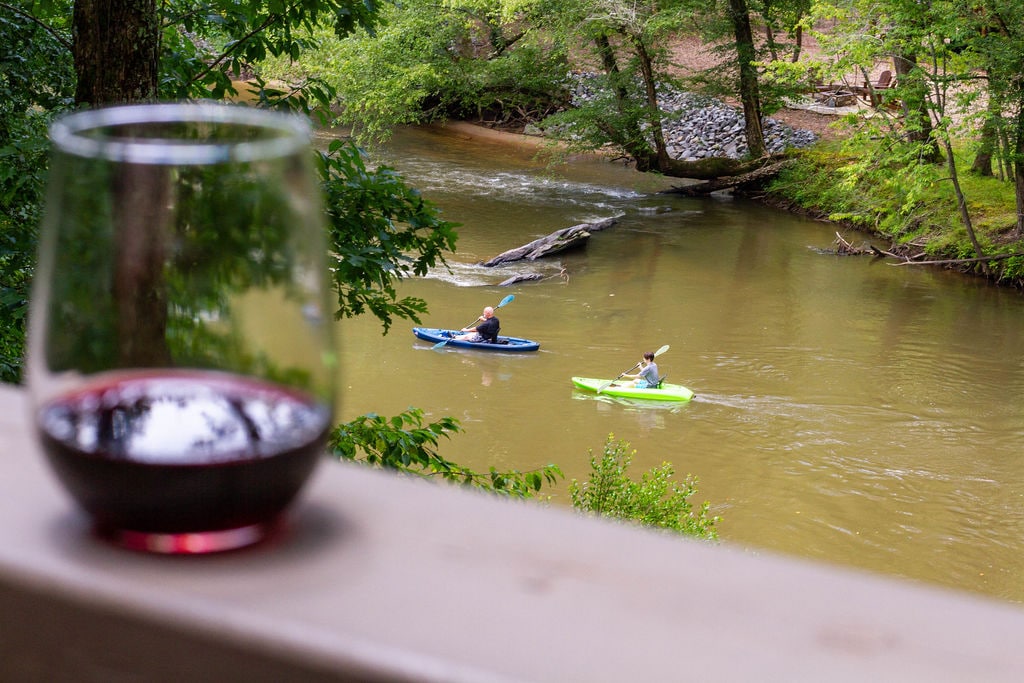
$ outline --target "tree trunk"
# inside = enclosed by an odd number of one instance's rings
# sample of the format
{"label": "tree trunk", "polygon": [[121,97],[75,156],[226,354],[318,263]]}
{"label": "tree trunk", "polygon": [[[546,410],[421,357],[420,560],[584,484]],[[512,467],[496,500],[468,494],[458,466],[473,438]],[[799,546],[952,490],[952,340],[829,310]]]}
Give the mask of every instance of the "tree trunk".
{"label": "tree trunk", "polygon": [[942,154],[932,134],[932,125],[927,106],[927,93],[925,85],[920,79],[920,74],[916,73],[917,67],[917,56],[909,53],[894,56],[894,66],[896,74],[898,92],[903,105],[904,124],[906,128],[909,141],[921,144],[924,148],[922,159],[928,163],[939,163],[942,159]]}
{"label": "tree trunk", "polygon": [[656,155],[645,142],[646,138],[634,119],[626,113],[626,103],[629,99],[629,94],[622,82],[622,75],[619,69],[616,57],[607,35],[602,34],[593,39],[604,70],[608,77],[615,96],[621,126],[610,125],[601,128],[611,141],[621,146],[634,161],[638,172],[649,172],[656,163]]}
{"label": "tree trunk", "polygon": [[1018,109],[1014,129],[1015,142],[1013,152],[1013,173],[1017,211],[1016,232],[1016,237],[1024,236],[1024,101],[1018,103]]}
{"label": "tree trunk", "polygon": [[172,363],[166,337],[168,318],[168,291],[163,275],[169,248],[167,213],[164,208],[170,200],[172,179],[169,170],[158,166],[126,165],[115,179],[116,204],[113,211],[116,233],[114,261],[116,265],[111,285],[118,312],[118,362],[125,367],[162,367]]}
{"label": "tree trunk", "polygon": [[764,30],[765,34],[765,42],[769,52],[769,55],[772,61],[779,61],[778,50],[771,21],[765,16]]}
{"label": "tree trunk", "polygon": [[[983,250],[976,236],[968,209],[966,200],[959,181],[956,162],[947,130],[946,134],[942,136],[946,149],[947,165],[957,201],[958,212],[962,223],[975,251],[976,257],[983,257]],[[987,265],[983,263],[982,266],[987,273]]]}
{"label": "tree trunk", "polygon": [[795,63],[799,62],[802,50],[803,33],[801,24],[798,24],[795,30],[795,37],[793,51],[790,62]]}
{"label": "tree trunk", "polygon": [[[112,291],[118,310],[118,360],[124,366],[166,365],[171,360],[166,338],[167,322],[167,295],[163,272],[166,224],[160,217],[169,195],[167,171],[158,167],[126,166],[115,180],[114,192],[118,198],[113,217],[117,234]],[[77,81],[76,104],[96,106],[154,101],[157,97],[159,49],[159,20],[155,0],[76,0],[73,15],[74,29],[73,52]]]}
{"label": "tree trunk", "polygon": [[657,90],[653,67],[653,60],[648,52],[641,36],[632,36],[633,45],[639,60],[639,64],[645,91],[648,116],[648,124],[654,142],[657,170],[661,170],[668,164],[670,159],[667,149],[662,124],[662,118],[657,99]]}
{"label": "tree trunk", "polygon": [[787,166],[793,164],[794,160],[783,159],[757,167],[743,173],[710,180],[684,186],[676,186],[663,193],[680,194],[686,196],[706,196],[715,192],[731,189],[744,189],[750,186],[760,186],[775,176]]}
{"label": "tree trunk", "polygon": [[734,32],[739,69],[739,92],[745,116],[745,129],[749,155],[754,158],[765,156],[768,152],[764,140],[761,114],[758,79],[755,63],[756,53],[748,7],[745,0],[729,0],[729,15]]}
{"label": "tree trunk", "polygon": [[994,153],[998,146],[997,117],[1002,116],[998,97],[990,89],[988,95],[988,104],[983,124],[979,134],[979,147],[971,168],[971,173],[979,176],[990,177],[994,175],[992,162]]}
{"label": "tree trunk", "polygon": [[157,97],[160,29],[155,0],[76,0],[73,15],[74,28],[73,53],[77,78],[76,103],[95,106],[109,104],[152,101]]}

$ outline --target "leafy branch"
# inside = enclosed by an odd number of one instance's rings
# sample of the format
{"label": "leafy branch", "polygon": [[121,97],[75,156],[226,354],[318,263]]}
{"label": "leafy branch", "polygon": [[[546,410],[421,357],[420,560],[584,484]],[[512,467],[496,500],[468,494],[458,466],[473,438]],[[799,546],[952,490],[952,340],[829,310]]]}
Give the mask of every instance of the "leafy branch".
{"label": "leafy branch", "polygon": [[331,143],[327,153],[319,155],[320,169],[331,232],[331,242],[337,250],[332,268],[339,304],[336,318],[352,317],[368,311],[380,319],[387,333],[395,316],[419,322],[419,314],[426,312],[426,302],[416,297],[399,298],[394,282],[408,277],[425,275],[431,267],[445,264],[444,254],[454,250],[457,237],[454,224],[440,219],[437,209],[416,190],[408,186],[394,170],[384,166],[371,170],[367,168],[361,150],[350,142],[336,140]]}
{"label": "leafy branch", "polygon": [[552,485],[563,476],[557,465],[550,464],[538,469],[522,472],[517,470],[499,471],[492,467],[488,472],[478,472],[448,460],[437,452],[440,439],[462,431],[457,419],[447,417],[425,425],[422,409],[411,408],[397,416],[386,418],[371,413],[336,427],[329,437],[328,449],[338,459],[360,462],[376,467],[429,478],[440,477],[444,480],[515,498],[530,498],[546,484]]}
{"label": "leafy branch", "polygon": [[59,32],[37,17],[19,7],[0,1],[0,7],[8,10],[36,24],[48,33],[63,47],[70,52],[72,49],[72,43],[59,33]]}

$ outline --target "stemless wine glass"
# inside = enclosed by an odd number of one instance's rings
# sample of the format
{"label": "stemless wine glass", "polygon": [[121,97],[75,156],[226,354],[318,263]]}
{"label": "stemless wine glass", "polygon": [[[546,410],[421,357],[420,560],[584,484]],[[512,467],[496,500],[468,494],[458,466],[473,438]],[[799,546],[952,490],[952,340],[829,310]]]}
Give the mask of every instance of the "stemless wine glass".
{"label": "stemless wine glass", "polygon": [[300,118],[233,105],[177,103],[112,107],[68,115],[51,126],[53,153],[30,315],[27,379],[39,437],[57,478],[92,519],[96,534],[119,545],[153,552],[202,554],[255,544],[273,530],[320,460],[333,412],[335,370],[328,303],[327,246],[321,197],[314,173],[308,123]]}

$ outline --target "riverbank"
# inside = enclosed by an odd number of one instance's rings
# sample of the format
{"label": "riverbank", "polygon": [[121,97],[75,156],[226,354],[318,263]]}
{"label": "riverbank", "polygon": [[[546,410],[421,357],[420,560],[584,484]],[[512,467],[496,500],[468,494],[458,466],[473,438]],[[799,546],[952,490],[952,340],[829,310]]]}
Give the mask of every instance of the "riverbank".
{"label": "riverbank", "polygon": [[[833,223],[839,232],[855,230],[862,236],[850,235],[844,238],[851,244],[864,247],[867,254],[887,253],[913,267],[941,267],[1002,285],[1024,290],[1024,242],[1015,230],[1015,205],[1012,186],[995,178],[977,177],[962,171],[960,182],[967,198],[985,200],[971,202],[972,226],[989,259],[978,259],[962,225],[949,182],[943,182],[944,166],[920,166],[915,174],[908,170],[876,174],[850,174],[850,168],[860,162],[841,148],[841,131],[831,116],[804,110],[788,109],[774,117],[819,134],[817,144],[796,155],[795,162],[753,198],[777,209]],[[552,143],[546,138],[468,122],[439,124],[455,134],[540,150]],[[911,210],[905,203],[909,193],[916,194]],[[866,159],[874,152],[866,147],[858,152]],[[959,167],[966,170],[970,160],[959,159]],[[690,182],[679,178],[679,184]]]}

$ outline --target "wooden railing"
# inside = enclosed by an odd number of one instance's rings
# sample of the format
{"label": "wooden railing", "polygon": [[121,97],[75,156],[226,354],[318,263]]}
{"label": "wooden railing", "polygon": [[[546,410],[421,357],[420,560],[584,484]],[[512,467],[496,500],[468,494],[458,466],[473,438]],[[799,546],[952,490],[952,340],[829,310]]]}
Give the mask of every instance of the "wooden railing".
{"label": "wooden railing", "polygon": [[478,683],[506,681],[596,682],[749,681],[1018,681],[1024,679],[1024,609],[1018,606],[720,544],[711,545],[638,530],[531,503],[517,503],[347,465],[324,462],[294,512],[287,532],[276,541],[244,551],[209,557],[155,557],[113,549],[91,539],[80,516],[56,484],[31,437],[23,391],[0,388],[0,681],[147,681],[436,681]]}

